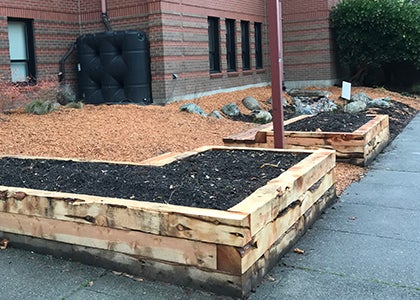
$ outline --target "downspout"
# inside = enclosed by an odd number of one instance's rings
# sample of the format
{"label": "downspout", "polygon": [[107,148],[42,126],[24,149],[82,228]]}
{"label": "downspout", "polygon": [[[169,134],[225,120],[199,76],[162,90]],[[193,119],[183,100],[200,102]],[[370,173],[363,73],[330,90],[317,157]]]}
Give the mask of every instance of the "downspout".
{"label": "downspout", "polygon": [[62,82],[64,80],[65,76],[65,62],[72,53],[76,48],[76,42],[73,42],[67,51],[60,60],[59,63],[59,69],[58,78],[59,82]]}
{"label": "downspout", "polygon": [[107,31],[112,31],[112,27],[111,27],[109,19],[107,13],[107,9],[106,0],[101,0],[101,17]]}

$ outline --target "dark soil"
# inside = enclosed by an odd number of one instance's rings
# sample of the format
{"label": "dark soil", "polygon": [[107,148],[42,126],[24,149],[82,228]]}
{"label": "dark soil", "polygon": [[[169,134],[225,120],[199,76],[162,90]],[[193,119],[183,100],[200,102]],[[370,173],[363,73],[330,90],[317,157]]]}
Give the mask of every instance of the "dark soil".
{"label": "dark soil", "polygon": [[[310,119],[312,121],[303,120],[289,125],[285,127],[286,130],[295,131],[316,131],[318,128],[325,132],[351,132],[358,129],[358,128],[366,123],[370,119],[360,116],[364,114],[387,114],[389,117],[390,141],[394,139],[416,115],[418,111],[415,109],[401,102],[390,100],[391,107],[387,108],[370,108],[359,114],[346,114],[341,110],[334,113],[322,113],[317,116]],[[288,111],[289,116],[293,113],[291,107]]]}
{"label": "dark soil", "polygon": [[367,110],[366,113],[383,114],[388,114],[389,118],[390,140],[393,140],[406,126],[416,115],[418,111],[415,109],[407,105],[400,102],[391,100],[391,107],[387,108],[372,108]]}
{"label": "dark soil", "polygon": [[333,132],[353,132],[372,119],[372,117],[368,117],[363,113],[353,114],[334,112],[322,112],[312,117],[306,118],[302,120],[297,121],[285,126],[285,130],[290,131],[304,131],[308,132],[312,131]]}
{"label": "dark soil", "polygon": [[225,210],[237,204],[257,189],[303,159],[307,154],[285,154],[267,151],[241,150],[215,150],[201,153],[162,167],[124,165],[116,164],[66,161],[56,160],[4,158],[0,159],[0,185],[79,194],[84,194],[146,201],[213,209]]}

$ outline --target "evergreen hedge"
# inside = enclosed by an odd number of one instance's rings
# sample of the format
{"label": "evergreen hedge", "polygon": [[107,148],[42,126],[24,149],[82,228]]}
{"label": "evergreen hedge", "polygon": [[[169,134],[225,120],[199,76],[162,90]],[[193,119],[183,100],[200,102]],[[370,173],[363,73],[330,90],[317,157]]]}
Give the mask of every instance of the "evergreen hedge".
{"label": "evergreen hedge", "polygon": [[370,70],[379,69],[389,73],[390,69],[402,67],[412,69],[416,74],[420,74],[420,37],[420,1],[416,0],[342,0],[331,10],[331,19],[334,30],[339,60],[350,67],[353,73],[353,80],[363,80],[363,76]]}

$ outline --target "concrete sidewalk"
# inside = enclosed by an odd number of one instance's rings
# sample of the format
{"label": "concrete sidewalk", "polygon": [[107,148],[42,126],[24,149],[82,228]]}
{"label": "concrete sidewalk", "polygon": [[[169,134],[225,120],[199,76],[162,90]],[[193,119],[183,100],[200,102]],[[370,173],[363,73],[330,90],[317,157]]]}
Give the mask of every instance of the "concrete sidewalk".
{"label": "concrete sidewalk", "polygon": [[[249,297],[252,299],[420,299],[420,115],[418,115],[380,156],[376,159],[366,177],[349,187],[334,206],[327,209],[325,213],[301,239],[296,246],[306,252],[302,256],[291,251],[284,256],[257,290]],[[17,249],[9,248],[0,252],[0,299],[184,299],[227,299],[207,293],[179,287],[163,283],[132,279],[101,268],[97,268]]]}

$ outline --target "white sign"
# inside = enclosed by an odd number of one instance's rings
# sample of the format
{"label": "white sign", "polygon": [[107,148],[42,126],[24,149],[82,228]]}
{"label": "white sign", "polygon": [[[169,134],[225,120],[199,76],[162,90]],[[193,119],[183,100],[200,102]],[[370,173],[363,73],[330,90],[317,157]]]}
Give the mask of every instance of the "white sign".
{"label": "white sign", "polygon": [[342,90],[341,97],[345,99],[350,100],[351,96],[351,83],[343,81],[342,84]]}

